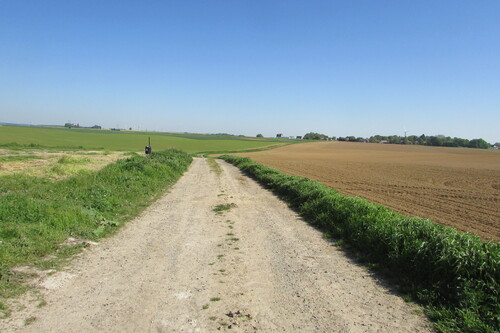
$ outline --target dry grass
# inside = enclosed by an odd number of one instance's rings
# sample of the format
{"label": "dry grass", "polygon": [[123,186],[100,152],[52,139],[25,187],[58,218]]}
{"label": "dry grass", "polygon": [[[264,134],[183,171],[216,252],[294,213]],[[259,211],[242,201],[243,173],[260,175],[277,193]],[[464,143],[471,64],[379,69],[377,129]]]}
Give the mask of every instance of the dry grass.
{"label": "dry grass", "polygon": [[0,152],[0,176],[4,176],[16,174],[47,178],[54,180],[59,180],[86,170],[91,171],[96,171],[117,160],[126,156],[123,152],[76,151],[59,152],[47,151],[13,151],[2,149]]}

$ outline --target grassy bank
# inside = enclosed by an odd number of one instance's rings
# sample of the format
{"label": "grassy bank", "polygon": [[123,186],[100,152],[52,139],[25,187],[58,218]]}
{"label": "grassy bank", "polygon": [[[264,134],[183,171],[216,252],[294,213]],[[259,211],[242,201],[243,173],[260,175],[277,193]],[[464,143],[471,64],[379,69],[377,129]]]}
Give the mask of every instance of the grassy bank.
{"label": "grassy bank", "polygon": [[[43,178],[20,175],[5,176],[0,178],[0,300],[19,292],[20,281],[22,277],[12,271],[12,267],[35,262],[45,256],[61,250],[61,244],[69,237],[81,239],[95,240],[111,233],[126,221],[135,216],[163,192],[167,186],[175,182],[189,166],[191,158],[188,154],[175,150],[154,153],[148,158],[134,154],[130,158],[119,160],[96,172],[87,171],[56,182]],[[73,251],[67,247],[66,252]]]}
{"label": "grassy bank", "polygon": [[310,223],[318,227],[328,234],[344,243],[364,261],[383,271],[396,281],[401,290],[418,302],[424,305],[428,316],[433,320],[437,329],[446,332],[498,332],[500,326],[499,269],[500,243],[485,243],[474,235],[461,233],[451,228],[436,224],[426,219],[406,217],[383,206],[373,204],[363,199],[343,196],[333,189],[305,178],[286,175],[274,169],[253,162],[249,159],[235,156],[222,156],[225,160],[237,166],[288,202]]}

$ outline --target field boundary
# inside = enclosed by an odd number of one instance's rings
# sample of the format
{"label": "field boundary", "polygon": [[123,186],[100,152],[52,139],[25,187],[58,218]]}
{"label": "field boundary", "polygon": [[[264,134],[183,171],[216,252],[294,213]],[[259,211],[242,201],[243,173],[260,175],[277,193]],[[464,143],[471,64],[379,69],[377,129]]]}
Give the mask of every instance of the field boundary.
{"label": "field boundary", "polygon": [[211,157],[217,157],[225,154],[242,153],[246,153],[264,151],[275,149],[283,147],[294,144],[303,143],[305,142],[288,142],[286,143],[278,143],[267,146],[262,147],[245,149],[241,150],[221,151],[214,151],[200,152],[201,156],[204,157],[210,158]]}
{"label": "field boundary", "polygon": [[309,223],[319,228],[325,233],[339,240],[371,266],[382,270],[391,278],[396,280],[400,290],[424,306],[427,314],[439,331],[448,332],[497,332],[500,326],[499,309],[499,291],[500,271],[498,267],[500,256],[500,242],[485,242],[475,235],[468,233],[462,233],[453,228],[437,224],[427,219],[406,217],[386,207],[371,203],[364,199],[344,196],[333,189],[314,181],[302,177],[286,175],[275,169],[258,164],[247,158],[226,155],[219,157],[236,166],[286,201],[304,217]]}

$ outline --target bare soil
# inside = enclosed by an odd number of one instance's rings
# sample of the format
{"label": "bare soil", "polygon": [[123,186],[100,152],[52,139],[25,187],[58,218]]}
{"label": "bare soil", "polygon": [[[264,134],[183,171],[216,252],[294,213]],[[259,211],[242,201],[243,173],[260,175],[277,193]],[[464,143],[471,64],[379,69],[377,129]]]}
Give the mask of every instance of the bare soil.
{"label": "bare soil", "polygon": [[[215,172],[204,159],[195,159],[188,172],[159,200],[115,235],[86,250],[66,269],[45,278],[38,285],[38,295],[30,293],[12,303],[13,307],[27,306],[23,309],[16,309],[10,317],[0,321],[0,331],[47,332],[214,332],[219,331],[252,332],[424,332],[432,331],[418,306],[403,301],[394,291],[372,273],[349,258],[344,251],[323,238],[321,233],[304,222],[282,202],[231,165],[218,161],[222,172]],[[31,298],[38,301],[25,302]]]}
{"label": "bare soil", "polygon": [[255,161],[281,170],[285,173],[307,177],[334,188],[343,194],[362,197],[372,202],[382,204],[409,216],[418,216],[462,230],[472,232],[487,240],[500,240],[500,152],[480,149],[456,148],[337,142],[320,142],[287,146],[273,150],[238,155],[250,157]]}

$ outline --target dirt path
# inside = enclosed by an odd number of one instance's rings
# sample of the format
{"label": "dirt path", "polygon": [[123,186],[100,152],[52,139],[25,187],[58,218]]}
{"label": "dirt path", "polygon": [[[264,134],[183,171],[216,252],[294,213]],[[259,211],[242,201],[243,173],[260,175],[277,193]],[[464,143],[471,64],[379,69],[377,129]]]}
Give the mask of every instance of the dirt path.
{"label": "dirt path", "polygon": [[[232,166],[220,161],[221,175],[211,171],[205,159],[195,159],[189,170],[170,191],[139,218],[131,222],[115,236],[105,240],[84,253],[65,271],[57,273],[42,284],[42,293],[47,305],[40,307],[32,306],[14,313],[11,318],[0,321],[0,331],[47,332],[212,332],[216,331],[255,332],[428,332],[429,327],[414,305],[408,304],[377,280],[365,269],[356,265],[340,250],[323,239],[320,233],[306,224],[283,203]],[[223,213],[214,213],[213,208],[221,204],[229,204],[231,208]],[[31,324],[25,327],[26,318]]]}

